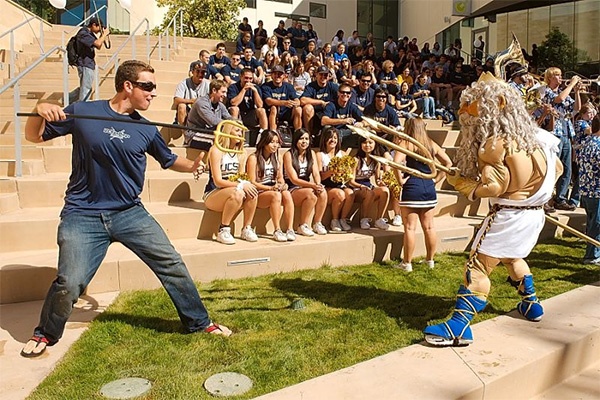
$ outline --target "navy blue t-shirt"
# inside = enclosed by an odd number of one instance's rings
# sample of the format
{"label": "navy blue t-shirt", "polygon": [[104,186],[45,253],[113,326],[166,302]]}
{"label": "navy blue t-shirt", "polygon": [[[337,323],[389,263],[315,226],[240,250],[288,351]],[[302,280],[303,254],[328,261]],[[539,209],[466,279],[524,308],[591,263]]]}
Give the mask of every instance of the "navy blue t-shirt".
{"label": "navy blue t-shirt", "polygon": [[77,66],[95,69],[95,48],[92,44],[98,39],[88,28],[84,27],[78,31],[77,35],[77,49],[78,55],[77,62]]}
{"label": "navy blue t-shirt", "polygon": [[[354,103],[352,103],[349,101],[345,107],[341,107],[337,102],[329,102],[324,110],[323,115],[335,119],[340,119],[353,118],[357,121],[362,121],[363,114]],[[334,126],[338,129],[346,128],[346,124],[342,124]]]}
{"label": "navy blue t-shirt", "polygon": [[[48,140],[71,133],[73,146],[72,155],[72,170],[65,196],[65,203],[60,217],[73,213],[96,215],[101,212],[123,210],[142,202],[139,196],[143,188],[147,160],[146,152],[155,158],[163,168],[170,168],[177,158],[166,145],[156,127],[122,122],[67,118],[65,121],[46,123],[42,139]],[[90,115],[135,120],[145,120],[138,112],[127,115],[119,114],[110,108],[107,100],[87,102],[77,102],[68,106],[63,110],[68,114]]]}
{"label": "navy blue t-shirt", "polygon": [[[242,112],[250,111],[255,109],[256,107],[254,100],[254,91],[250,90],[246,90],[244,94],[244,99],[238,106]],[[241,82],[230,85],[228,88],[227,97],[229,102],[239,94],[242,89]],[[255,85],[258,90],[259,94],[262,98],[261,86]]]}
{"label": "navy blue t-shirt", "polygon": [[241,59],[241,65],[247,68],[250,68],[254,73],[258,67],[262,66],[262,63],[255,58],[253,56],[250,60],[246,60],[243,56]]}
{"label": "navy blue t-shirt", "polygon": [[290,83],[283,82],[281,87],[277,87],[271,82],[267,82],[261,86],[263,96],[263,100],[270,98],[277,100],[293,100],[298,97],[294,88]]}
{"label": "navy blue t-shirt", "polygon": [[358,105],[359,106],[364,108],[373,103],[374,99],[374,94],[375,92],[373,88],[368,88],[365,92],[361,92],[358,88],[353,88],[352,95],[350,101]]}
{"label": "navy blue t-shirt", "polygon": [[400,123],[396,111],[390,106],[387,103],[382,111],[378,111],[373,103],[365,108],[363,113],[365,117],[369,117],[387,126],[395,127],[400,125]]}
{"label": "navy blue t-shirt", "polygon": [[[301,97],[307,97],[315,99],[322,100],[326,102],[337,102],[337,94],[339,87],[335,82],[328,81],[324,88],[320,86],[317,81],[313,81],[305,87],[305,89]],[[321,111],[324,109],[320,106],[314,106],[315,111]]]}
{"label": "navy blue t-shirt", "polygon": [[231,65],[226,65],[222,70],[221,72],[224,77],[229,76],[233,82],[238,82],[240,81],[240,77],[242,70],[240,67],[235,68],[235,69],[230,66]]}

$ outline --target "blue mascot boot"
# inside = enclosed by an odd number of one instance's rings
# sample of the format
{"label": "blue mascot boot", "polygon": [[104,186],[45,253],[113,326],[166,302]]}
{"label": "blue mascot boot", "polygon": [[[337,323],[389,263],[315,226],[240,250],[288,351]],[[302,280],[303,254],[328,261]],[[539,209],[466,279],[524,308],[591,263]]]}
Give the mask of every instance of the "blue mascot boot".
{"label": "blue mascot boot", "polygon": [[426,327],[423,331],[425,334],[425,340],[430,344],[436,346],[464,346],[473,342],[472,332],[469,326],[470,322],[476,314],[485,308],[487,301],[479,299],[468,289],[461,285],[457,294],[456,306],[452,315],[449,320],[440,324]]}
{"label": "blue mascot boot", "polygon": [[517,309],[519,313],[529,320],[537,322],[541,320],[543,315],[543,308],[538,299],[535,290],[533,282],[533,275],[525,275],[521,281],[519,287],[521,288],[518,292],[522,297],[522,301],[517,304]]}

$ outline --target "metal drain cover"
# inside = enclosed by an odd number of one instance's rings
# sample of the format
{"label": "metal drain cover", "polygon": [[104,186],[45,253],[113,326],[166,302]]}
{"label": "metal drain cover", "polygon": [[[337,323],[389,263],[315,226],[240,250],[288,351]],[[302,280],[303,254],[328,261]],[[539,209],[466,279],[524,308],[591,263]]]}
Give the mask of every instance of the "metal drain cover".
{"label": "metal drain cover", "polygon": [[148,392],[151,388],[151,383],[149,380],[141,378],[125,378],[106,383],[100,390],[100,394],[105,397],[111,399],[128,399],[140,396]]}
{"label": "metal drain cover", "polygon": [[245,375],[232,372],[223,372],[225,373],[220,373],[210,376],[204,383],[205,389],[214,396],[223,396],[221,397],[240,395],[246,392],[252,388],[252,380]]}

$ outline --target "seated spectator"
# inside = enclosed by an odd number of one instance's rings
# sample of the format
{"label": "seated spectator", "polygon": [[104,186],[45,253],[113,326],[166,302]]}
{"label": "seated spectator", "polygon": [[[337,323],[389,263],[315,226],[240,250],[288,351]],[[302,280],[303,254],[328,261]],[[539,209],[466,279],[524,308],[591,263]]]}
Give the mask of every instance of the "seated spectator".
{"label": "seated spectator", "polygon": [[453,72],[449,74],[449,81],[451,85],[454,99],[460,99],[460,95],[467,85],[467,78],[462,72],[462,65],[457,63],[454,68]]}
{"label": "seated spectator", "polygon": [[383,50],[385,50],[391,55],[392,55],[396,54],[397,50],[397,45],[395,41],[393,36],[389,35],[383,45]]}
{"label": "seated spectator", "polygon": [[370,60],[375,66],[377,62],[376,50],[374,46],[368,46],[365,51],[365,53],[363,57],[364,60]]}
{"label": "seated spectator", "polygon": [[[323,65],[316,69],[316,80],[307,85],[304,92],[300,98],[300,101],[303,108],[303,125],[311,132],[315,133],[319,131],[321,126],[320,122],[324,114],[324,109],[329,102],[337,102],[338,85],[329,81],[329,69]],[[315,115],[317,123],[313,121]]]}
{"label": "seated spectator", "polygon": [[242,66],[245,68],[249,68],[253,71],[254,75],[254,83],[261,85],[264,80],[264,71],[262,65],[254,56],[254,50],[250,47],[246,47],[243,52],[243,56],[240,61]]}
{"label": "seated spectator", "polygon": [[223,68],[222,73],[225,81],[227,85],[231,85],[240,81],[240,76],[242,69],[241,61],[242,53],[238,52],[234,52],[230,61],[231,65],[227,65]]}
{"label": "seated spectator", "polygon": [[362,46],[365,50],[369,47],[375,47],[375,44],[373,34],[372,32],[368,32],[365,39],[362,43]]}
{"label": "seated spectator", "polygon": [[292,85],[296,91],[297,96],[299,99],[302,95],[307,85],[312,82],[312,80],[308,72],[305,71],[305,65],[301,62],[296,62],[292,74],[287,78]]}
{"label": "seated spectator", "polygon": [[[420,54],[422,59],[430,58],[428,57],[432,54],[431,51],[429,42],[425,42],[421,50]],[[432,68],[433,68],[433,66],[429,67]]]}
{"label": "seated spectator", "polygon": [[314,26],[310,23],[307,24],[307,29],[306,34],[307,40],[314,40],[317,45],[319,41],[318,35],[316,31],[314,31],[313,27]]}
{"label": "seated spectator", "polygon": [[352,209],[354,201],[354,193],[353,189],[346,186],[345,182],[336,182],[332,180],[333,172],[328,167],[332,158],[337,157],[342,157],[346,154],[341,150],[341,142],[338,131],[333,127],[327,127],[323,129],[320,143],[319,150],[316,154],[318,169],[320,171],[321,181],[327,192],[327,204],[331,204],[332,219],[331,222],[331,231],[337,232],[342,231],[349,231],[352,229],[348,221],[348,217]]}
{"label": "seated spectator", "polygon": [[469,85],[473,82],[477,80],[477,68],[480,64],[479,60],[475,58],[471,58],[470,64],[468,65],[463,65],[462,68],[462,72],[466,75],[467,85]]}
{"label": "seated spectator", "polygon": [[397,75],[401,75],[403,70],[407,67],[408,67],[408,62],[409,62],[407,54],[403,48],[399,48],[397,56],[395,61],[394,62],[394,71]]}
{"label": "seated spectator", "polygon": [[223,75],[222,71],[225,66],[230,65],[230,60],[225,55],[226,48],[224,43],[218,43],[216,47],[216,53],[210,56],[209,61],[209,65],[210,65]]}
{"label": "seated spectator", "polygon": [[350,102],[352,92],[352,88],[346,84],[341,84],[338,90],[337,101],[328,103],[325,108],[321,120],[321,126],[331,125],[335,127],[339,132],[342,142],[342,148],[354,148],[358,147],[357,136],[359,135],[354,135],[346,125],[353,125],[359,122],[359,125],[362,125],[362,113],[355,104]]}
{"label": "seated spectator", "polygon": [[417,104],[421,106],[423,111],[423,115],[425,119],[436,119],[435,108],[435,101],[430,95],[429,85],[427,83],[427,75],[423,73],[418,77],[416,82],[413,85],[411,89],[411,93]]}
{"label": "seated spectator", "polygon": [[[274,227],[273,238],[276,242],[294,241],[296,238],[293,228],[294,212],[294,204],[291,194],[288,190],[283,178],[283,163],[279,162],[278,151],[281,145],[279,136],[276,131],[268,130],[263,133],[256,146],[256,151],[248,157],[246,167],[249,177],[250,182],[257,188],[258,192],[257,208],[262,209],[268,208],[270,213],[271,220]],[[282,216],[282,205],[283,207],[283,216],[286,222],[288,228],[286,234],[282,231],[280,223]]]}
{"label": "seated spectator", "polygon": [[347,43],[348,52],[351,52],[355,46],[361,46],[361,42],[359,37],[359,33],[357,30],[353,30],[352,34],[347,40],[346,45]]}
{"label": "seated spectator", "polygon": [[405,118],[416,118],[417,105],[413,97],[410,93],[410,88],[407,82],[403,82],[400,87],[399,91],[396,95],[395,106],[398,111],[399,116]]}
{"label": "seated spectator", "polygon": [[375,97],[375,90],[371,86],[374,81],[372,74],[362,74],[358,80],[359,81],[359,85],[353,88],[353,93],[350,101],[356,105],[360,111],[364,112],[364,109],[374,101]]}
{"label": "seated spectator", "polygon": [[308,40],[306,48],[303,52],[301,56],[301,60],[304,64],[305,63],[313,58],[318,58],[318,54],[316,46],[316,43],[314,39],[309,39],[311,40]]}
{"label": "seated spectator", "polygon": [[258,27],[254,29],[254,40],[255,48],[261,48],[267,41],[268,35],[267,31],[263,28],[263,22],[264,21],[260,20],[257,22],[258,26]]}
{"label": "seated spectator", "polygon": [[337,80],[337,73],[338,67],[335,62],[335,60],[331,57],[325,61],[325,65],[328,69],[329,73],[329,79],[333,82],[337,84],[340,84]]}
{"label": "seated spectator", "polygon": [[452,87],[445,74],[444,73],[443,66],[439,64],[434,68],[434,74],[431,78],[430,88],[436,101],[438,105],[445,105],[448,107],[452,107],[453,95]]}
{"label": "seated spectator", "polygon": [[269,37],[268,41],[262,46],[261,51],[261,60],[263,60],[268,52],[270,52],[274,55],[275,59],[279,57],[279,49],[277,45],[277,37],[273,35],[273,36]]}
{"label": "seated spectator", "polygon": [[278,58],[274,56],[273,52],[269,51],[270,52],[267,52],[263,61],[262,64],[265,75],[264,83],[265,82],[270,82],[272,79],[271,75],[273,68],[277,65],[279,65],[279,60]]}
{"label": "seated spectator", "polygon": [[[283,155],[284,171],[284,178],[289,190],[292,195],[293,201],[296,207],[300,207],[300,224],[297,231],[301,235],[310,237],[315,235],[315,231],[318,235],[324,235],[328,232],[321,222],[327,205],[327,194],[321,182],[315,153],[310,147],[310,135],[305,129],[299,129],[293,132],[291,148]],[[314,213],[312,229],[311,230],[310,216]]]}
{"label": "seated spectator", "polygon": [[494,59],[492,57],[488,57],[485,62],[483,69],[485,72],[489,72],[493,74],[495,73],[494,63]]}
{"label": "seated spectator", "polygon": [[[443,178],[443,173],[439,173],[434,180],[421,178],[411,175],[404,177],[400,171],[395,170],[397,180],[402,187],[402,191],[400,204],[404,229],[403,256],[402,261],[397,267],[408,272],[412,272],[412,262],[415,246],[415,240],[417,224],[421,225],[425,237],[426,257],[426,262],[429,268],[433,268],[437,242],[437,237],[434,225],[435,206],[437,205],[437,198],[435,183]],[[425,125],[425,121],[419,118],[407,120],[405,124],[405,133],[425,146],[433,157],[447,167],[452,167],[452,162],[443,149],[428,137]],[[401,152],[397,151],[394,156],[394,161],[401,164],[406,163],[407,167],[414,168],[426,173],[431,173],[429,166]],[[412,152],[425,156],[419,148],[407,141],[403,141],[401,145]]]}
{"label": "seated spectator", "polygon": [[341,62],[336,74],[338,83],[340,84],[344,83],[350,85],[348,86],[354,87],[358,85],[356,78],[356,72],[352,68],[349,58],[344,58]]}
{"label": "seated spectator", "polygon": [[242,21],[238,26],[238,38],[242,36],[243,36],[244,33],[248,33],[252,34],[252,29],[251,25],[249,25],[247,17],[243,17]]}
{"label": "seated spectator", "polygon": [[322,48],[319,54],[319,59],[322,65],[324,65],[327,59],[333,57],[332,49],[332,45],[329,43],[325,43]]}
{"label": "seated spectator", "polygon": [[[369,156],[371,155],[384,156],[382,148],[371,139],[359,136],[359,148],[356,156],[357,164],[354,177],[347,185],[355,190],[355,200],[361,203],[360,229],[371,229],[371,221],[375,221],[374,226],[381,230],[388,230],[389,226],[383,216],[387,210],[390,196],[389,190],[382,181],[383,172],[380,164]],[[375,179],[375,184],[371,181]]]}
{"label": "seated spectator", "polygon": [[278,48],[282,48],[283,46],[283,40],[287,38],[291,37],[291,35],[288,36],[288,32],[286,28],[285,27],[285,22],[282,20],[280,20],[277,27],[273,30],[273,34],[277,37],[278,43]]}
{"label": "seated spectator", "polygon": [[348,55],[345,52],[345,46],[343,43],[339,43],[336,48],[337,50],[333,55],[334,60],[338,68],[340,64],[343,59],[348,59]]}
{"label": "seated spectator", "polygon": [[[210,63],[210,54],[208,50],[201,50],[199,53],[199,61],[202,61],[206,66],[206,70],[205,74],[204,79],[210,80],[217,79],[223,79],[223,75],[214,67]],[[191,64],[190,69],[191,71]]]}
{"label": "seated spectator", "polygon": [[[209,178],[203,198],[206,208],[213,211],[222,213],[221,220],[217,236],[217,241],[227,245],[235,244],[235,240],[231,232],[231,222],[238,212],[243,209],[244,226],[241,235],[241,239],[251,242],[256,242],[258,238],[251,226],[257,205],[258,192],[255,186],[248,181],[232,181],[227,178],[244,171],[245,164],[240,159],[237,153],[226,153],[213,145],[208,153],[209,167]],[[241,149],[243,145],[242,139],[236,142],[232,139],[223,138],[221,143],[224,147]],[[236,127],[231,130],[230,134],[241,136],[242,130]]]}
{"label": "seated spectator", "polygon": [[443,52],[439,43],[440,42],[435,42],[431,51],[432,53],[433,54],[437,56],[435,57],[439,57]]}
{"label": "seated spectator", "polygon": [[271,74],[272,80],[266,83],[262,86],[263,98],[266,105],[269,111],[268,114],[269,128],[276,131],[278,126],[285,120],[296,129],[302,128],[302,109],[294,88],[290,83],[284,82],[286,75],[284,68],[278,65],[274,67]]}
{"label": "seated spectator", "polygon": [[[198,98],[190,110],[186,124],[186,127],[214,130],[221,121],[234,119],[230,114],[223,103],[227,95],[227,86],[225,82],[221,80],[213,80],[210,84],[209,89],[209,93],[205,96]],[[199,158],[203,159],[205,155],[213,144],[214,136],[213,134],[190,131],[185,131],[185,137],[184,144],[189,147],[200,150]]]}
{"label": "seated spectator", "polygon": [[241,119],[244,125],[248,127],[255,127],[258,125],[262,131],[268,129],[268,124],[267,115],[263,103],[261,88],[253,83],[254,75],[250,69],[244,69],[241,74],[241,79],[238,83],[233,84],[228,87],[227,96],[230,105],[229,109],[231,116],[235,119]]}
{"label": "seated spectator", "polygon": [[[401,129],[401,125],[396,111],[389,105],[387,103],[389,95],[385,89],[380,88],[375,91],[375,101],[366,107],[363,112],[364,116],[371,118],[386,126],[397,129]],[[383,135],[382,131],[377,133],[381,136]]]}
{"label": "seated spectator", "polygon": [[292,39],[292,47],[299,51],[303,51],[306,46],[307,40],[306,31],[302,27],[302,22],[296,21],[292,28],[287,31],[292,34],[291,41]]}
{"label": "seated spectator", "polygon": [[252,49],[253,53],[257,50],[252,40],[252,34],[248,32],[244,32],[238,40],[236,44],[236,51],[239,52],[243,51],[245,48],[249,47]]}
{"label": "seated spectator", "polygon": [[365,60],[360,64],[359,63],[359,68],[357,72],[357,77],[361,77],[365,75],[370,75],[372,79],[371,86],[374,90],[380,86],[377,83],[377,72],[376,68],[374,64],[371,60]]}
{"label": "seated spectator", "polygon": [[435,55],[430,53],[426,61],[423,62],[421,71],[422,73],[423,69],[428,68],[433,71],[435,68],[437,64],[437,59]]}
{"label": "seated spectator", "polygon": [[376,64],[379,68],[379,70],[383,70],[383,63],[386,61],[391,61],[393,66],[394,64],[393,55],[386,49],[385,48],[382,52],[381,57],[380,55],[377,59]]}
{"label": "seated spectator", "polygon": [[390,94],[394,96],[398,90],[398,83],[396,75],[393,71],[393,67],[394,65],[392,61],[387,60],[382,64],[382,69],[379,73],[378,78],[378,83],[381,88],[387,89]]}
{"label": "seated spectator", "polygon": [[291,39],[288,38],[283,40],[283,44],[281,48],[280,47],[279,52],[281,55],[285,52],[288,52],[293,60],[299,59],[298,58],[298,54],[295,48],[291,46]]}
{"label": "seated spectator", "polygon": [[180,125],[185,125],[189,111],[198,97],[206,96],[209,91],[209,81],[204,79],[204,75],[206,71],[206,65],[200,61],[195,61],[190,66],[190,71],[192,76],[187,78],[180,82],[176,88],[173,100],[172,109],[176,111],[175,122]]}
{"label": "seated spectator", "polygon": [[358,45],[360,46],[353,46],[351,50],[348,52],[350,53],[348,56],[352,65],[354,66],[362,62],[364,50],[363,50],[362,46]]}
{"label": "seated spectator", "polygon": [[412,38],[412,39],[407,45],[408,49],[406,50],[416,56],[420,54],[419,48],[417,42],[417,38]]}
{"label": "seated spectator", "polygon": [[413,77],[412,74],[412,70],[407,66],[402,70],[402,74],[397,78],[398,85],[404,82],[407,82],[411,88],[414,83]]}
{"label": "seated spectator", "polygon": [[331,45],[333,49],[337,49],[339,44],[345,44],[344,35],[344,31],[339,29],[333,38],[332,36]]}
{"label": "seated spectator", "polygon": [[290,53],[286,51],[284,51],[281,55],[279,63],[280,66],[282,66],[286,75],[286,82],[287,80],[287,76],[292,73],[293,69],[293,62],[298,60],[292,58],[292,57]]}

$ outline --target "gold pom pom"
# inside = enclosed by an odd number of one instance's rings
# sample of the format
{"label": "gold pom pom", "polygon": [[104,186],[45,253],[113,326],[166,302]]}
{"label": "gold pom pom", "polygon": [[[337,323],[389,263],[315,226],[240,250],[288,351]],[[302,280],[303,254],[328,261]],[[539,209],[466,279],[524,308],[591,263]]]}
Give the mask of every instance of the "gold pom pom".
{"label": "gold pom pom", "polygon": [[330,161],[328,167],[332,172],[331,181],[344,184],[353,179],[357,163],[356,159],[353,156],[345,155],[341,157],[333,157]]}
{"label": "gold pom pom", "polygon": [[249,175],[243,172],[239,172],[237,173],[232,175],[228,177],[228,180],[233,182],[242,181],[249,181]]}
{"label": "gold pom pom", "polygon": [[382,180],[384,184],[388,187],[391,193],[395,199],[400,199],[401,186],[399,184],[393,171],[389,170],[383,174]]}

